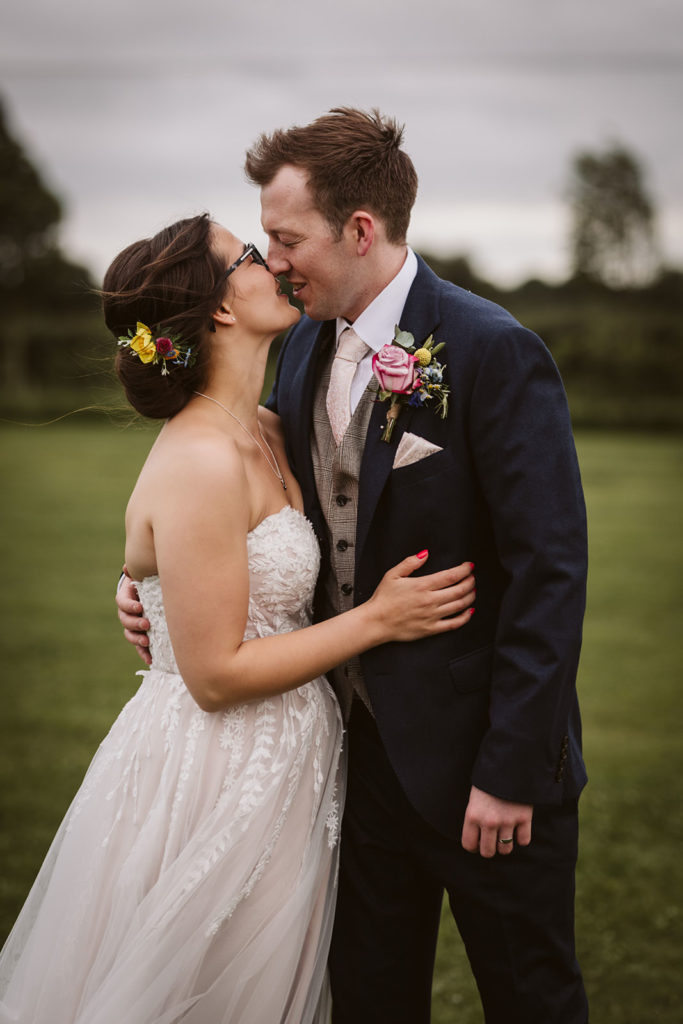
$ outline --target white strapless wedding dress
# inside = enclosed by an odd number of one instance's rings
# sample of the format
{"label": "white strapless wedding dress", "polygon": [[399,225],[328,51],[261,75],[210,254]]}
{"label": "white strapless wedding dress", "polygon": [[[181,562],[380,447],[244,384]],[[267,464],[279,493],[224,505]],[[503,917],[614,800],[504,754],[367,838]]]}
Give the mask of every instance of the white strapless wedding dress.
{"label": "white strapless wedding dress", "polygon": [[[0,1023],[41,1024],[300,1024],[327,1020],[328,1000],[325,966],[334,910],[338,839],[343,791],[340,763],[342,728],[336,700],[322,677],[284,695],[244,704],[221,713],[199,710],[179,676],[166,626],[159,579],[151,576],[138,587],[149,620],[153,666],[104,739],[63,822],[0,959]],[[311,526],[298,511],[287,507],[262,521],[248,536],[250,591],[246,639],[285,632],[306,626],[319,566],[319,550]]]}

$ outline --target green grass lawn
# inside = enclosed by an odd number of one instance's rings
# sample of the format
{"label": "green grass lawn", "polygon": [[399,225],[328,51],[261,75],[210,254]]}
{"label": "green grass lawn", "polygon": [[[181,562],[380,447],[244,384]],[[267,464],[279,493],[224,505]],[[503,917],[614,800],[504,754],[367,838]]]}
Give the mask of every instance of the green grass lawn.
{"label": "green grass lawn", "polygon": [[[682,958],[683,828],[679,779],[683,776],[682,703],[679,693],[683,558],[680,511],[683,500],[683,445],[680,438],[611,434],[581,434],[578,441],[589,510],[591,557],[589,600],[580,682],[590,783],[582,800],[582,840],[577,902],[578,948],[596,1024],[678,1024],[683,1001]],[[121,428],[94,418],[39,428],[3,427],[0,431],[1,515],[0,548],[4,572],[0,611],[3,681],[0,729],[0,934],[7,934],[57,827],[102,736],[137,683],[135,673],[141,664],[120,638],[112,596],[123,551],[123,513],[127,497],[154,434],[148,427]],[[434,1024],[480,1024],[483,1017],[454,925],[445,913],[434,987]]]}

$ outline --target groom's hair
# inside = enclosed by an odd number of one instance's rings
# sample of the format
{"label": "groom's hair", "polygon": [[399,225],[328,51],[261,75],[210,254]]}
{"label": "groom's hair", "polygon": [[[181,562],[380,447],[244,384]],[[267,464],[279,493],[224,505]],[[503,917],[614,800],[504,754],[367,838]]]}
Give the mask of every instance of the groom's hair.
{"label": "groom's hair", "polygon": [[355,210],[365,208],[383,221],[389,242],[399,244],[405,242],[411,212],[417,193],[417,175],[411,159],[401,148],[403,129],[394,119],[385,117],[376,109],[368,113],[348,106],[331,110],[308,125],[276,130],[270,135],[262,134],[246,155],[245,170],[249,181],[262,187],[270,184],[283,166],[292,165],[305,170],[315,205],[339,238],[348,219]]}

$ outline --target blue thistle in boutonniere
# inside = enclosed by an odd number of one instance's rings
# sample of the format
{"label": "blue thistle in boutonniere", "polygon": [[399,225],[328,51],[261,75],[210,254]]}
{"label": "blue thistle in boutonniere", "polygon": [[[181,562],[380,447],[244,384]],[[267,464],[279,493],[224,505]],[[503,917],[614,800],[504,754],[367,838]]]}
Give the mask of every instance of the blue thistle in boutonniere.
{"label": "blue thistle in boutonniere", "polygon": [[447,417],[449,389],[444,382],[444,366],[434,358],[444,346],[444,342],[435,345],[433,335],[429,336],[423,344],[416,348],[413,335],[396,327],[394,339],[374,355],[372,362],[373,371],[379,382],[379,401],[390,401],[381,440],[390,442],[394,425],[403,404],[420,407],[432,401],[434,410],[443,418]]}

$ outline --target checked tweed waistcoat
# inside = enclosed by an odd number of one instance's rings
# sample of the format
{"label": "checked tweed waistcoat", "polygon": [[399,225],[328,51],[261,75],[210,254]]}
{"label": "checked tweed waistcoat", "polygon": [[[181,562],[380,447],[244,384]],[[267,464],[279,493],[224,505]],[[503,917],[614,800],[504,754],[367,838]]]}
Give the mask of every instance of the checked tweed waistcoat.
{"label": "checked tweed waistcoat", "polygon": [[[353,607],[355,547],[360,468],[367,430],[377,387],[377,380],[373,377],[361,397],[339,446],[335,443],[326,406],[326,400],[334,351],[332,347],[324,366],[316,390],[313,413],[313,432],[311,450],[317,493],[327,526],[331,564],[323,577],[324,617],[330,617]],[[355,691],[370,710],[370,703],[362,676],[359,657],[355,657],[327,674],[337,694],[346,721]]]}

